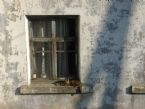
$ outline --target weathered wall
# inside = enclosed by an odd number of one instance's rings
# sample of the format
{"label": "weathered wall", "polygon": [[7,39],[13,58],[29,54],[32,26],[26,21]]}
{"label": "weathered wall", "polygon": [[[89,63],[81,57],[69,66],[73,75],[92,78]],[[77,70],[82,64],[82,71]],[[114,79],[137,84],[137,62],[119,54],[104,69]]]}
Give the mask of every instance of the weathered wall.
{"label": "weathered wall", "polygon": [[[145,95],[134,95],[126,93],[126,89],[130,86],[137,83],[141,83],[145,82],[145,77],[144,73],[145,69],[145,21],[145,0],[0,0],[0,82],[0,109],[70,109],[144,109],[145,105]],[[25,15],[80,15],[80,75],[82,83],[88,83],[93,85],[94,93],[90,94],[78,95],[41,95],[19,95],[17,92],[17,88],[23,85],[28,83],[27,53],[26,45],[25,22]]]}

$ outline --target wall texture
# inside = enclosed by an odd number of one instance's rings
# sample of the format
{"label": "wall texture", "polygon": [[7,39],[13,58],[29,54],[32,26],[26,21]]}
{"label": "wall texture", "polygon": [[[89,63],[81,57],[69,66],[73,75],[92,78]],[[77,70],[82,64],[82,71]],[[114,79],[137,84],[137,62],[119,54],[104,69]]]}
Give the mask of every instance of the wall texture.
{"label": "wall texture", "polygon": [[[145,109],[145,95],[133,95],[128,93],[127,89],[132,85],[145,82],[145,30],[145,0],[0,0],[0,109]],[[17,92],[17,88],[28,83],[27,51],[26,44],[25,15],[80,15],[80,74],[81,82],[84,83],[91,84],[93,87],[94,93],[88,94],[67,95],[63,94],[53,95],[54,94],[46,95],[19,95]]]}

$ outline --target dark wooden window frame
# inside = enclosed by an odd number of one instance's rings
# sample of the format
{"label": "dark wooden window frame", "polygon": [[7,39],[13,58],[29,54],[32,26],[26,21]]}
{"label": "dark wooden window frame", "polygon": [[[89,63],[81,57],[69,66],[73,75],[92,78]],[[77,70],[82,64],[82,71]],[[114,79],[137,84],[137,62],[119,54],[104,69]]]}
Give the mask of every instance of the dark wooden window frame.
{"label": "dark wooden window frame", "polygon": [[[57,65],[56,60],[57,58],[56,53],[58,52],[75,52],[77,53],[76,60],[77,58],[77,63],[76,70],[77,78],[75,79],[79,80],[79,16],[77,15],[65,15],[61,16],[60,14],[60,16],[58,15],[54,16],[56,15],[52,16],[51,15],[47,16],[37,16],[33,15],[35,16],[27,16],[29,24],[29,34],[30,46],[30,50],[34,51],[33,50],[32,42],[52,42],[52,48],[53,46],[52,53],[52,57],[53,55],[52,62],[53,63],[52,66],[53,71],[52,69],[54,75],[53,76],[56,80],[60,80],[60,78],[57,78]],[[56,33],[52,33],[52,37],[50,38],[36,38],[32,37],[32,30],[31,30],[32,28],[30,23],[32,23],[30,22],[34,20],[32,19],[42,19],[40,18],[44,19],[48,19],[49,18],[53,19],[62,18],[73,18],[75,19],[77,23],[76,28],[77,35],[75,39],[73,38],[75,37],[70,38],[58,37],[56,39]],[[71,51],[66,51],[64,48],[64,51],[61,50],[57,51],[56,50],[56,42],[70,42],[74,40],[77,40],[75,44],[76,44],[77,48],[76,51],[70,50]],[[33,70],[34,70],[32,62],[34,59],[33,54],[34,53],[30,51],[31,67],[31,71],[34,72]],[[55,29],[57,27],[55,27],[56,25],[52,23],[52,27],[53,25]],[[51,52],[49,51],[44,51],[47,52]],[[53,29],[52,32],[54,31]]]}

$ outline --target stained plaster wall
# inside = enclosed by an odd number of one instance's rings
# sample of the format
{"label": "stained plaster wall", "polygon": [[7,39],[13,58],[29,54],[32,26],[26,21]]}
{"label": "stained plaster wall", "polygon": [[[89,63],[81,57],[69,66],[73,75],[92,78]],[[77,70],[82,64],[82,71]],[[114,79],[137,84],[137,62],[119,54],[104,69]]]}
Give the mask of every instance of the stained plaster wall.
{"label": "stained plaster wall", "polygon": [[[70,109],[144,109],[145,105],[145,95],[132,95],[127,92],[127,88],[134,84],[141,83],[145,82],[144,68],[145,64],[145,17],[145,0],[0,0],[0,109]],[[90,94],[74,95],[64,94],[52,95],[54,94],[46,95],[19,95],[17,88],[23,85],[28,84],[29,78],[27,61],[27,48],[25,22],[25,15],[80,15],[80,78],[82,83],[92,84],[94,92]]]}

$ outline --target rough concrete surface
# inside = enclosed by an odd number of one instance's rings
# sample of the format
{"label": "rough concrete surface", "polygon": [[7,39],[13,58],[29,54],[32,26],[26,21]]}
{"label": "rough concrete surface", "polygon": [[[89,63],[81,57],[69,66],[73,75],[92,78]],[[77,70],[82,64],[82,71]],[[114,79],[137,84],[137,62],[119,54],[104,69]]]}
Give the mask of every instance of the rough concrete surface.
{"label": "rough concrete surface", "polygon": [[[0,0],[0,82],[0,109],[145,109],[145,95],[131,94],[129,88],[131,85],[143,83],[145,82],[145,30],[145,0]],[[72,95],[66,94],[28,95],[19,95],[18,90],[20,86],[28,84],[27,52],[26,41],[25,19],[26,15],[80,15],[80,37],[80,70],[79,74],[82,83],[91,84],[93,87],[93,93],[89,94],[76,94]]]}

